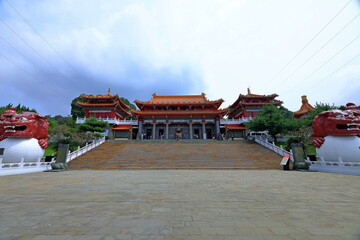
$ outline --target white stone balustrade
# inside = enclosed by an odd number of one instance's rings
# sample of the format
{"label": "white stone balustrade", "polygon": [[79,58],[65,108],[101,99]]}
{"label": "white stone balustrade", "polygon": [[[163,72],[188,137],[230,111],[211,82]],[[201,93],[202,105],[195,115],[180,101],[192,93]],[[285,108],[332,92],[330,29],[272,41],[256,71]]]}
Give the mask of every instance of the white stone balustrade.
{"label": "white stone balustrade", "polygon": [[39,158],[38,161],[30,162],[24,162],[24,158],[20,158],[22,159],[18,162],[4,163],[2,162],[3,158],[0,158],[0,171],[12,168],[22,168],[35,167],[39,167],[52,164],[50,163],[52,162],[45,162],[44,159],[46,158]]}
{"label": "white stone balustrade", "polygon": [[308,157],[306,161],[310,163],[310,170],[325,172],[341,173],[345,174],[360,175],[360,162],[343,162],[343,161],[339,155],[338,160],[339,161],[325,161],[325,159],[321,157],[318,159],[321,161],[311,161]]}
{"label": "white stone balustrade", "polygon": [[104,137],[102,138],[101,138],[96,141],[94,140],[91,144],[87,144],[83,147],[82,148],[78,147],[78,149],[76,151],[72,152],[69,151],[69,153],[67,157],[67,162],[69,162],[78,157],[89,151],[94,148],[104,143],[105,141],[105,137]]}
{"label": "white stone balustrade", "polygon": [[255,141],[261,145],[273,151],[281,156],[290,156],[290,159],[293,163],[294,161],[294,159],[292,151],[290,149],[290,152],[282,148],[277,146],[273,143],[268,142],[267,140],[263,140],[259,138],[255,138]]}
{"label": "white stone balustrade", "polygon": [[[115,124],[120,125],[124,124],[125,125],[129,125],[129,124],[137,126],[138,124],[138,120],[122,120],[115,118],[98,118],[98,119],[109,123],[110,124]],[[221,119],[220,122],[221,125],[230,124],[241,124],[248,121],[252,120],[252,117],[242,117],[244,118],[236,119]],[[77,118],[76,123],[78,124],[85,123],[85,122],[87,118]],[[190,120],[171,120],[171,122],[177,123],[186,123]],[[203,121],[200,119],[193,119],[191,120],[195,123],[200,123]],[[165,120],[156,120],[157,123],[165,123]],[[152,123],[153,120],[146,120],[143,122],[148,123]],[[214,120],[206,120],[206,122],[214,122]]]}
{"label": "white stone balustrade", "polygon": [[[130,125],[128,124],[134,125],[138,125],[138,121],[136,120],[122,120],[115,118],[98,118],[98,119],[109,123],[109,124],[126,125]],[[87,118],[77,118],[76,123],[77,124],[85,123],[86,119],[89,119]]]}
{"label": "white stone balustrade", "polygon": [[[55,162],[56,158],[54,157],[51,162],[45,162],[45,158],[39,158],[38,161],[30,162],[24,162],[24,161],[23,157],[19,162],[3,163],[3,158],[0,158],[0,176],[3,175],[9,175],[26,173],[33,172],[39,172],[47,170],[51,170],[51,163]],[[91,144],[87,144],[82,148],[79,147],[77,151],[71,152],[69,150],[69,153],[67,157],[67,162],[69,162],[105,142],[105,137],[104,137],[92,142]]]}
{"label": "white stone balustrade", "polygon": [[221,119],[220,122],[221,125],[230,124],[239,124],[250,121],[251,119],[252,121],[252,117],[242,117],[244,118],[236,119]]}
{"label": "white stone balustrade", "polygon": [[32,162],[24,162],[24,158],[23,158],[18,162],[4,163],[2,158],[0,158],[0,176],[7,175],[19,174],[33,172],[39,172],[52,169],[51,168],[51,163],[55,161],[54,160],[53,158],[51,162],[45,162],[45,158],[40,158],[36,161]]}
{"label": "white stone balustrade", "polygon": [[[320,161],[310,161],[309,156],[306,160],[306,162],[310,163],[310,165],[309,169],[313,171],[327,172],[340,173],[345,174],[360,175],[360,163],[358,162],[343,162],[342,157],[338,157],[338,161],[333,162],[325,161],[324,158],[320,158]],[[267,140],[263,140],[255,137],[255,141],[261,145],[273,151],[282,156],[290,156],[290,161],[294,162],[292,151],[289,152],[277,146],[273,143],[268,142]]]}

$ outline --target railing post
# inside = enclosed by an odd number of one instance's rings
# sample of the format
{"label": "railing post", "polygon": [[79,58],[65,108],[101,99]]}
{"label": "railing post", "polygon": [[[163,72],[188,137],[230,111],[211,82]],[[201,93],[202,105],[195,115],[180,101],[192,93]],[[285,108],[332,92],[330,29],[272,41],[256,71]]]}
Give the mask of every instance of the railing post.
{"label": "railing post", "polygon": [[21,158],[20,166],[18,167],[23,168],[24,166],[24,158]]}
{"label": "railing post", "polygon": [[344,166],[344,162],[342,160],[341,156],[338,156],[338,158],[339,166],[343,167]]}
{"label": "railing post", "polygon": [[294,159],[292,149],[290,149],[290,158],[293,163],[294,161]]}
{"label": "railing post", "polygon": [[69,149],[67,159],[66,160],[67,162],[71,161],[71,153]]}

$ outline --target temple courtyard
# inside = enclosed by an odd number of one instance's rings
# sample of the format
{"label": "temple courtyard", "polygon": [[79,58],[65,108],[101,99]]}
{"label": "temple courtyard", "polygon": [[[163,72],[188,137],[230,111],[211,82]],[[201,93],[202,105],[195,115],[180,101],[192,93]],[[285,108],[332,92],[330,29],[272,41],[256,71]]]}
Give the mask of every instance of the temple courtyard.
{"label": "temple courtyard", "polygon": [[15,239],[43,240],[54,239],[75,239],[94,240],[131,239],[135,240],[148,239],[189,239],[223,240],[234,239],[325,240],[360,239],[360,176],[327,173],[273,170],[72,170],[64,172],[42,172],[0,177],[0,240]]}

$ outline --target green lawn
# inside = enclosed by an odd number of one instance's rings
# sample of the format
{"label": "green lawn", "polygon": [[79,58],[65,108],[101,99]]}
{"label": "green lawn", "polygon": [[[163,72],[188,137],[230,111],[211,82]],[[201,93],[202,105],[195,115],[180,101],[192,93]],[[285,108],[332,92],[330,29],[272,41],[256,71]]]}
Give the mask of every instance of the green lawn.
{"label": "green lawn", "polygon": [[[306,144],[306,155],[316,155],[316,150],[314,146],[310,144]],[[275,144],[279,147],[281,147],[285,149],[286,143],[287,142],[278,142]]]}

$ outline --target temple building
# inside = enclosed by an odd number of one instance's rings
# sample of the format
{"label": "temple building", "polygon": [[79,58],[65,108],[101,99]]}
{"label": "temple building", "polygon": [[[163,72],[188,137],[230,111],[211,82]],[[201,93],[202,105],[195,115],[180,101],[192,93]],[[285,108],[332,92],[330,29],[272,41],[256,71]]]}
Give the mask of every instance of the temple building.
{"label": "temple building", "polygon": [[302,104],[299,110],[294,113],[293,117],[297,119],[299,119],[307,116],[311,111],[315,110],[315,108],[311,105],[308,102],[307,96],[305,95],[301,97],[302,99]]}
{"label": "temple building", "polygon": [[208,139],[219,138],[220,132],[220,121],[228,111],[228,109],[220,109],[220,105],[224,102],[222,99],[211,101],[207,99],[204,93],[200,95],[159,96],[154,93],[149,101],[134,101],[139,110],[131,110],[131,114],[138,119],[138,139]]}
{"label": "temple building", "polygon": [[83,94],[79,96],[83,99],[82,103],[81,101],[77,102],[77,105],[81,106],[84,110],[85,114],[85,119],[92,117],[99,118],[108,122],[110,126],[108,135],[112,138],[130,138],[132,134],[132,124],[116,124],[122,121],[131,115],[129,111],[130,107],[121,100],[118,95],[111,95],[110,88],[107,94],[103,95],[98,95],[96,96]]}
{"label": "temple building", "polygon": [[[284,102],[274,99],[279,96],[277,94],[265,95],[252,94],[249,87],[247,90],[248,91],[246,95],[240,94],[236,101],[231,105],[229,107],[228,118],[233,119],[247,119],[255,117],[263,106],[268,105],[280,106]],[[227,137],[244,137],[245,135],[246,128],[243,123],[239,124],[231,124],[225,125],[226,132],[225,133]]]}
{"label": "temple building", "polygon": [[[224,101],[223,99],[213,100],[208,100],[205,94],[195,95],[160,95],[153,94],[151,99],[147,101],[134,100],[138,109],[132,109],[121,100],[118,95],[110,95],[110,88],[107,94],[95,96],[82,94],[80,97],[84,100],[76,103],[85,110],[85,118],[81,119],[77,119],[77,123],[81,123],[85,122],[87,118],[92,117],[99,118],[109,123],[108,139],[219,139],[240,138],[245,137],[246,131],[245,122],[256,116],[261,108],[265,105],[272,105],[279,106],[282,102],[275,99],[278,95],[277,94],[265,95],[252,94],[249,89],[246,95],[240,94],[237,100],[226,109],[219,108]],[[224,118],[225,114],[229,117]]]}

